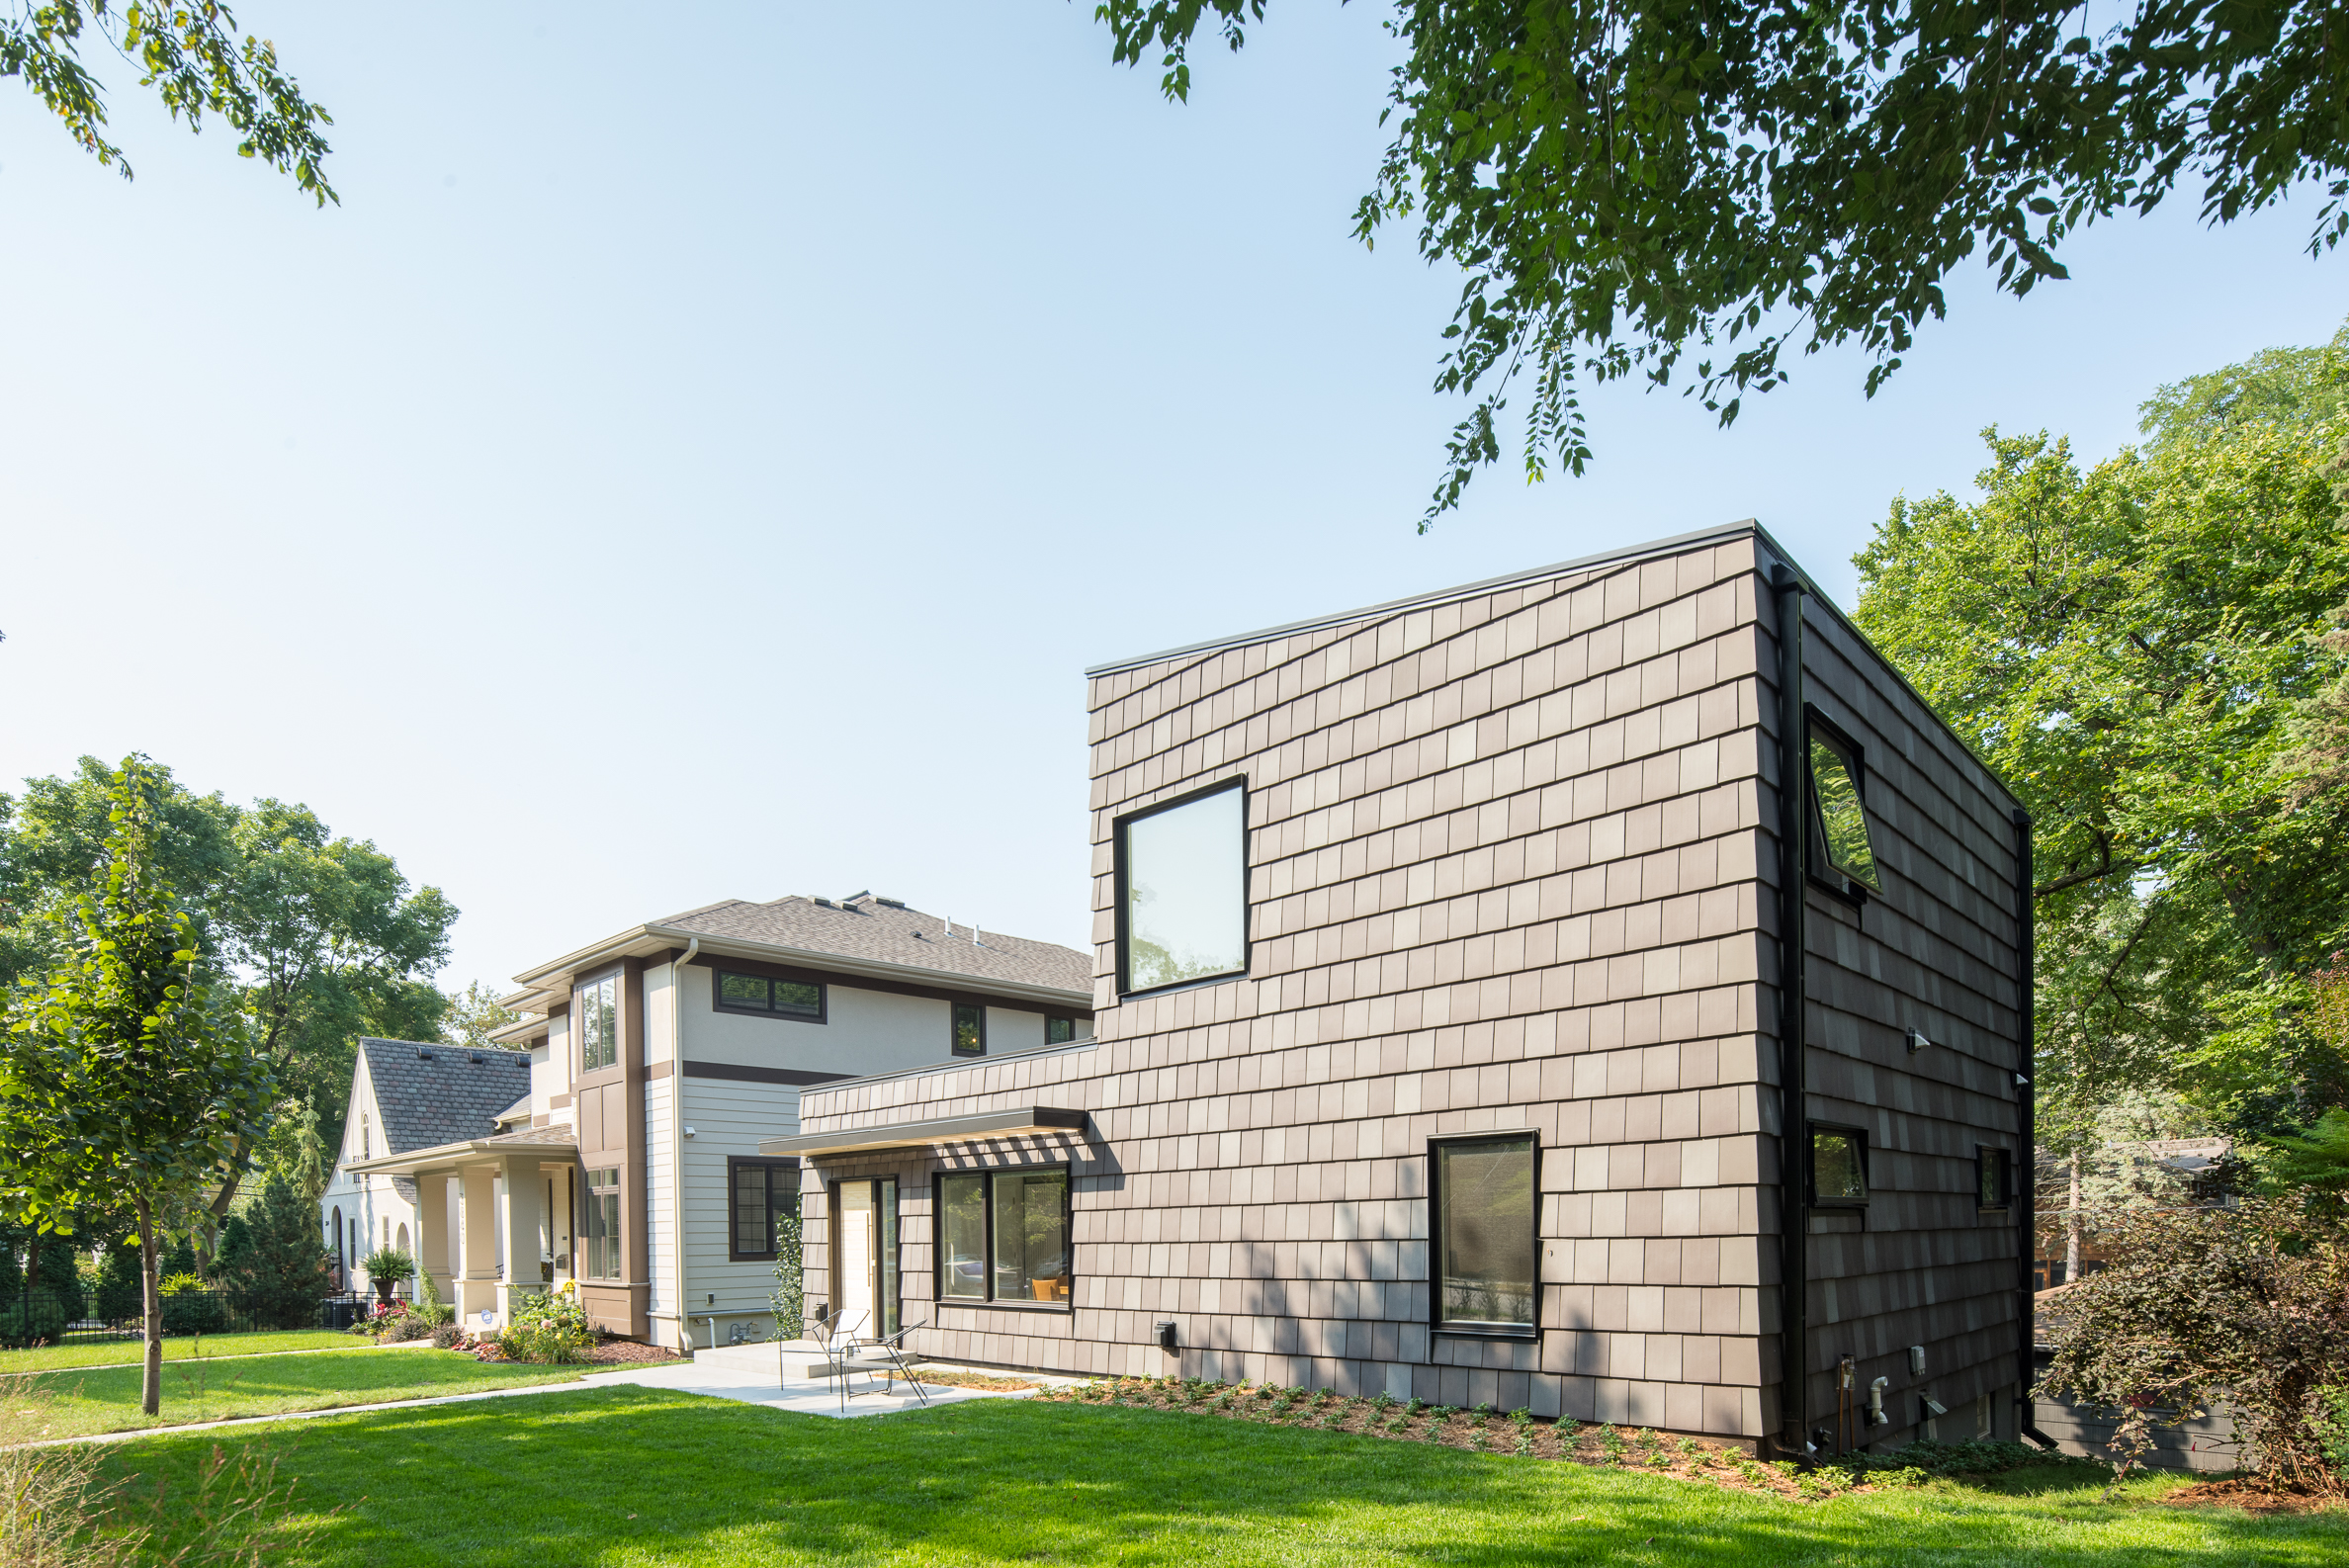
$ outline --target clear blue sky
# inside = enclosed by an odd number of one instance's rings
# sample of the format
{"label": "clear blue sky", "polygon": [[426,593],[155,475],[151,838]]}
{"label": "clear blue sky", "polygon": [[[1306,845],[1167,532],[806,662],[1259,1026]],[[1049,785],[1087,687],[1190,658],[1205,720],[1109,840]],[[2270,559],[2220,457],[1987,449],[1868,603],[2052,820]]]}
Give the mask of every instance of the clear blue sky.
{"label": "clear blue sky", "polygon": [[1535,487],[1494,471],[1432,536],[1413,532],[1458,405],[1428,391],[1455,280],[1419,262],[1401,232],[1370,255],[1348,232],[1382,142],[1375,121],[1393,51],[1376,7],[1285,0],[1241,55],[1204,57],[1189,107],[1163,104],[1154,73],[1112,69],[1088,3],[503,8],[247,0],[241,13],[331,111],[341,208],[317,212],[214,129],[194,139],[164,123],[108,55],[118,133],[139,170],[129,186],[76,150],[14,82],[0,82],[0,275],[10,327],[0,385],[0,781],[145,749],[200,789],[306,800],[339,830],[372,838],[464,908],[445,984],[504,977],[629,923],[723,898],[875,890],[995,929],[1087,942],[1086,664],[1755,515],[1848,603],[1856,551],[1895,497],[1970,486],[1984,425],[2068,432],[2087,455],[2114,451],[2154,385],[2275,344],[2323,340],[2348,308],[2342,261],[2300,254],[2312,202],[2213,234],[2185,201],[2149,220],[2106,224],[2065,252],[2074,279],[2015,304],[1968,271],[1890,388],[1868,402],[1853,358],[1814,359],[1723,434],[1696,404],[1626,391],[1594,399],[1595,472]]}

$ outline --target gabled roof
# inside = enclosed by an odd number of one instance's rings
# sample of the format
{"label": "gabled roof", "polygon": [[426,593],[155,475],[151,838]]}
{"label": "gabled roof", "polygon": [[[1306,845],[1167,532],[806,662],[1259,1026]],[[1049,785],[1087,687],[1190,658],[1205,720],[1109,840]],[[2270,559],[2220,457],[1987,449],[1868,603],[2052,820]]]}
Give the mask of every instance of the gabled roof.
{"label": "gabled roof", "polygon": [[526,1095],[530,1086],[528,1053],[474,1049],[438,1043],[363,1037],[359,1042],[374,1091],[385,1151],[389,1155],[492,1135],[497,1115],[512,1105],[518,1092]]}
{"label": "gabled roof", "polygon": [[934,970],[944,977],[1009,982],[1083,992],[1091,989],[1093,958],[1069,947],[947,923],[943,917],[869,897],[838,903],[792,896],[762,904],[737,900],[711,906],[658,922],[666,927],[707,936],[737,938],[802,951]]}

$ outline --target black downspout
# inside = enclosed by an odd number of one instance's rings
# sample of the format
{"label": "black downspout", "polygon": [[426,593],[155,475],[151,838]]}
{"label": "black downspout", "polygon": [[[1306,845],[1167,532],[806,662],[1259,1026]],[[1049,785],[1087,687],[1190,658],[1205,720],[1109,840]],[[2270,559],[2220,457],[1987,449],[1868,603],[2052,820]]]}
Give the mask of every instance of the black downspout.
{"label": "black downspout", "polygon": [[2035,1426],[2032,1389],[2036,1379],[2036,1191],[2037,1174],[2036,1113],[2036,956],[2034,826],[2029,813],[2019,807],[2013,814],[2017,831],[2018,1007],[2019,1049],[2016,1069],[2020,1139],[2015,1206],[2018,1214],[2018,1432],[2050,1451],[2056,1443]]}
{"label": "black downspout", "polygon": [[1780,662],[1780,1014],[1782,1109],[1782,1440],[1789,1457],[1801,1457],[1808,1451],[1807,1367],[1807,1215],[1804,1162],[1807,1098],[1805,1086],[1806,821],[1802,647],[1803,584],[1797,573],[1781,565],[1772,571],[1777,595]]}

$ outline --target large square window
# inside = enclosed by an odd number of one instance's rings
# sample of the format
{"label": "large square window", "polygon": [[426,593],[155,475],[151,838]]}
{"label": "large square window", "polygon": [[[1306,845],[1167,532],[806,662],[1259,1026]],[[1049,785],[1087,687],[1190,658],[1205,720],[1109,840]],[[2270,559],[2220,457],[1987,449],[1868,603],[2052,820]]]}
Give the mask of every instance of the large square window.
{"label": "large square window", "polygon": [[618,1060],[618,1015],[619,976],[611,975],[580,987],[576,994],[575,1008],[580,1045],[580,1070],[583,1074],[614,1066]]}
{"label": "large square window", "polygon": [[1829,732],[1814,717],[1809,737],[1812,816],[1811,828],[1811,870],[1817,875],[1837,877],[1880,895],[1882,886],[1873,846],[1870,822],[1864,801],[1864,771],[1858,746]]}
{"label": "large square window", "polygon": [[1247,967],[1246,789],[1237,781],[1120,821],[1116,837],[1120,989],[1131,994],[1243,973]]}
{"label": "large square window", "polygon": [[1438,1329],[1472,1333],[1531,1335],[1537,1326],[1535,1140],[1528,1135],[1439,1143],[1432,1147],[1436,1280],[1435,1322]]}
{"label": "large square window", "polygon": [[939,1300],[1067,1309],[1073,1304],[1070,1176],[1067,1166],[940,1175],[937,1185]]}
{"label": "large square window", "polygon": [[798,1161],[768,1161],[729,1158],[731,1201],[730,1261],[772,1261],[776,1255],[777,1221],[786,1214],[797,1213],[800,1205]]}
{"label": "large square window", "polygon": [[1816,1206],[1863,1206],[1870,1201],[1866,1133],[1858,1129],[1814,1125],[1810,1130],[1809,1169],[1810,1202]]}

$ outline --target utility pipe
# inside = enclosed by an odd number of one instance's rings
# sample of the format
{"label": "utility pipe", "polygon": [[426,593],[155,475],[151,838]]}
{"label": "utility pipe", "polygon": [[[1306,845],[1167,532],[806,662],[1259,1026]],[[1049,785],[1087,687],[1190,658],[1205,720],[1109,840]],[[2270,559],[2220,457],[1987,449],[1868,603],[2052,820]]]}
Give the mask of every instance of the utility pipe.
{"label": "utility pipe", "polygon": [[1809,1452],[1807,1394],[1807,1264],[1805,1017],[1807,818],[1804,696],[1802,660],[1804,584],[1796,571],[1781,564],[1773,568],[1778,618],[1780,722],[1780,979],[1782,1214],[1782,1439],[1791,1457]]}
{"label": "utility pipe", "polygon": [[2051,1452],[2055,1441],[2035,1426],[2031,1391],[2036,1380],[2036,1302],[2035,1298],[2037,1147],[2036,1142],[2036,998],[2035,847],[2033,821],[2028,811],[2018,807],[2013,814],[2017,830],[2016,916],[2018,921],[2019,1058],[2014,1071],[2017,1081],[2020,1140],[2016,1193],[2012,1194],[2018,1225],[2018,1351],[2017,1432]]}

